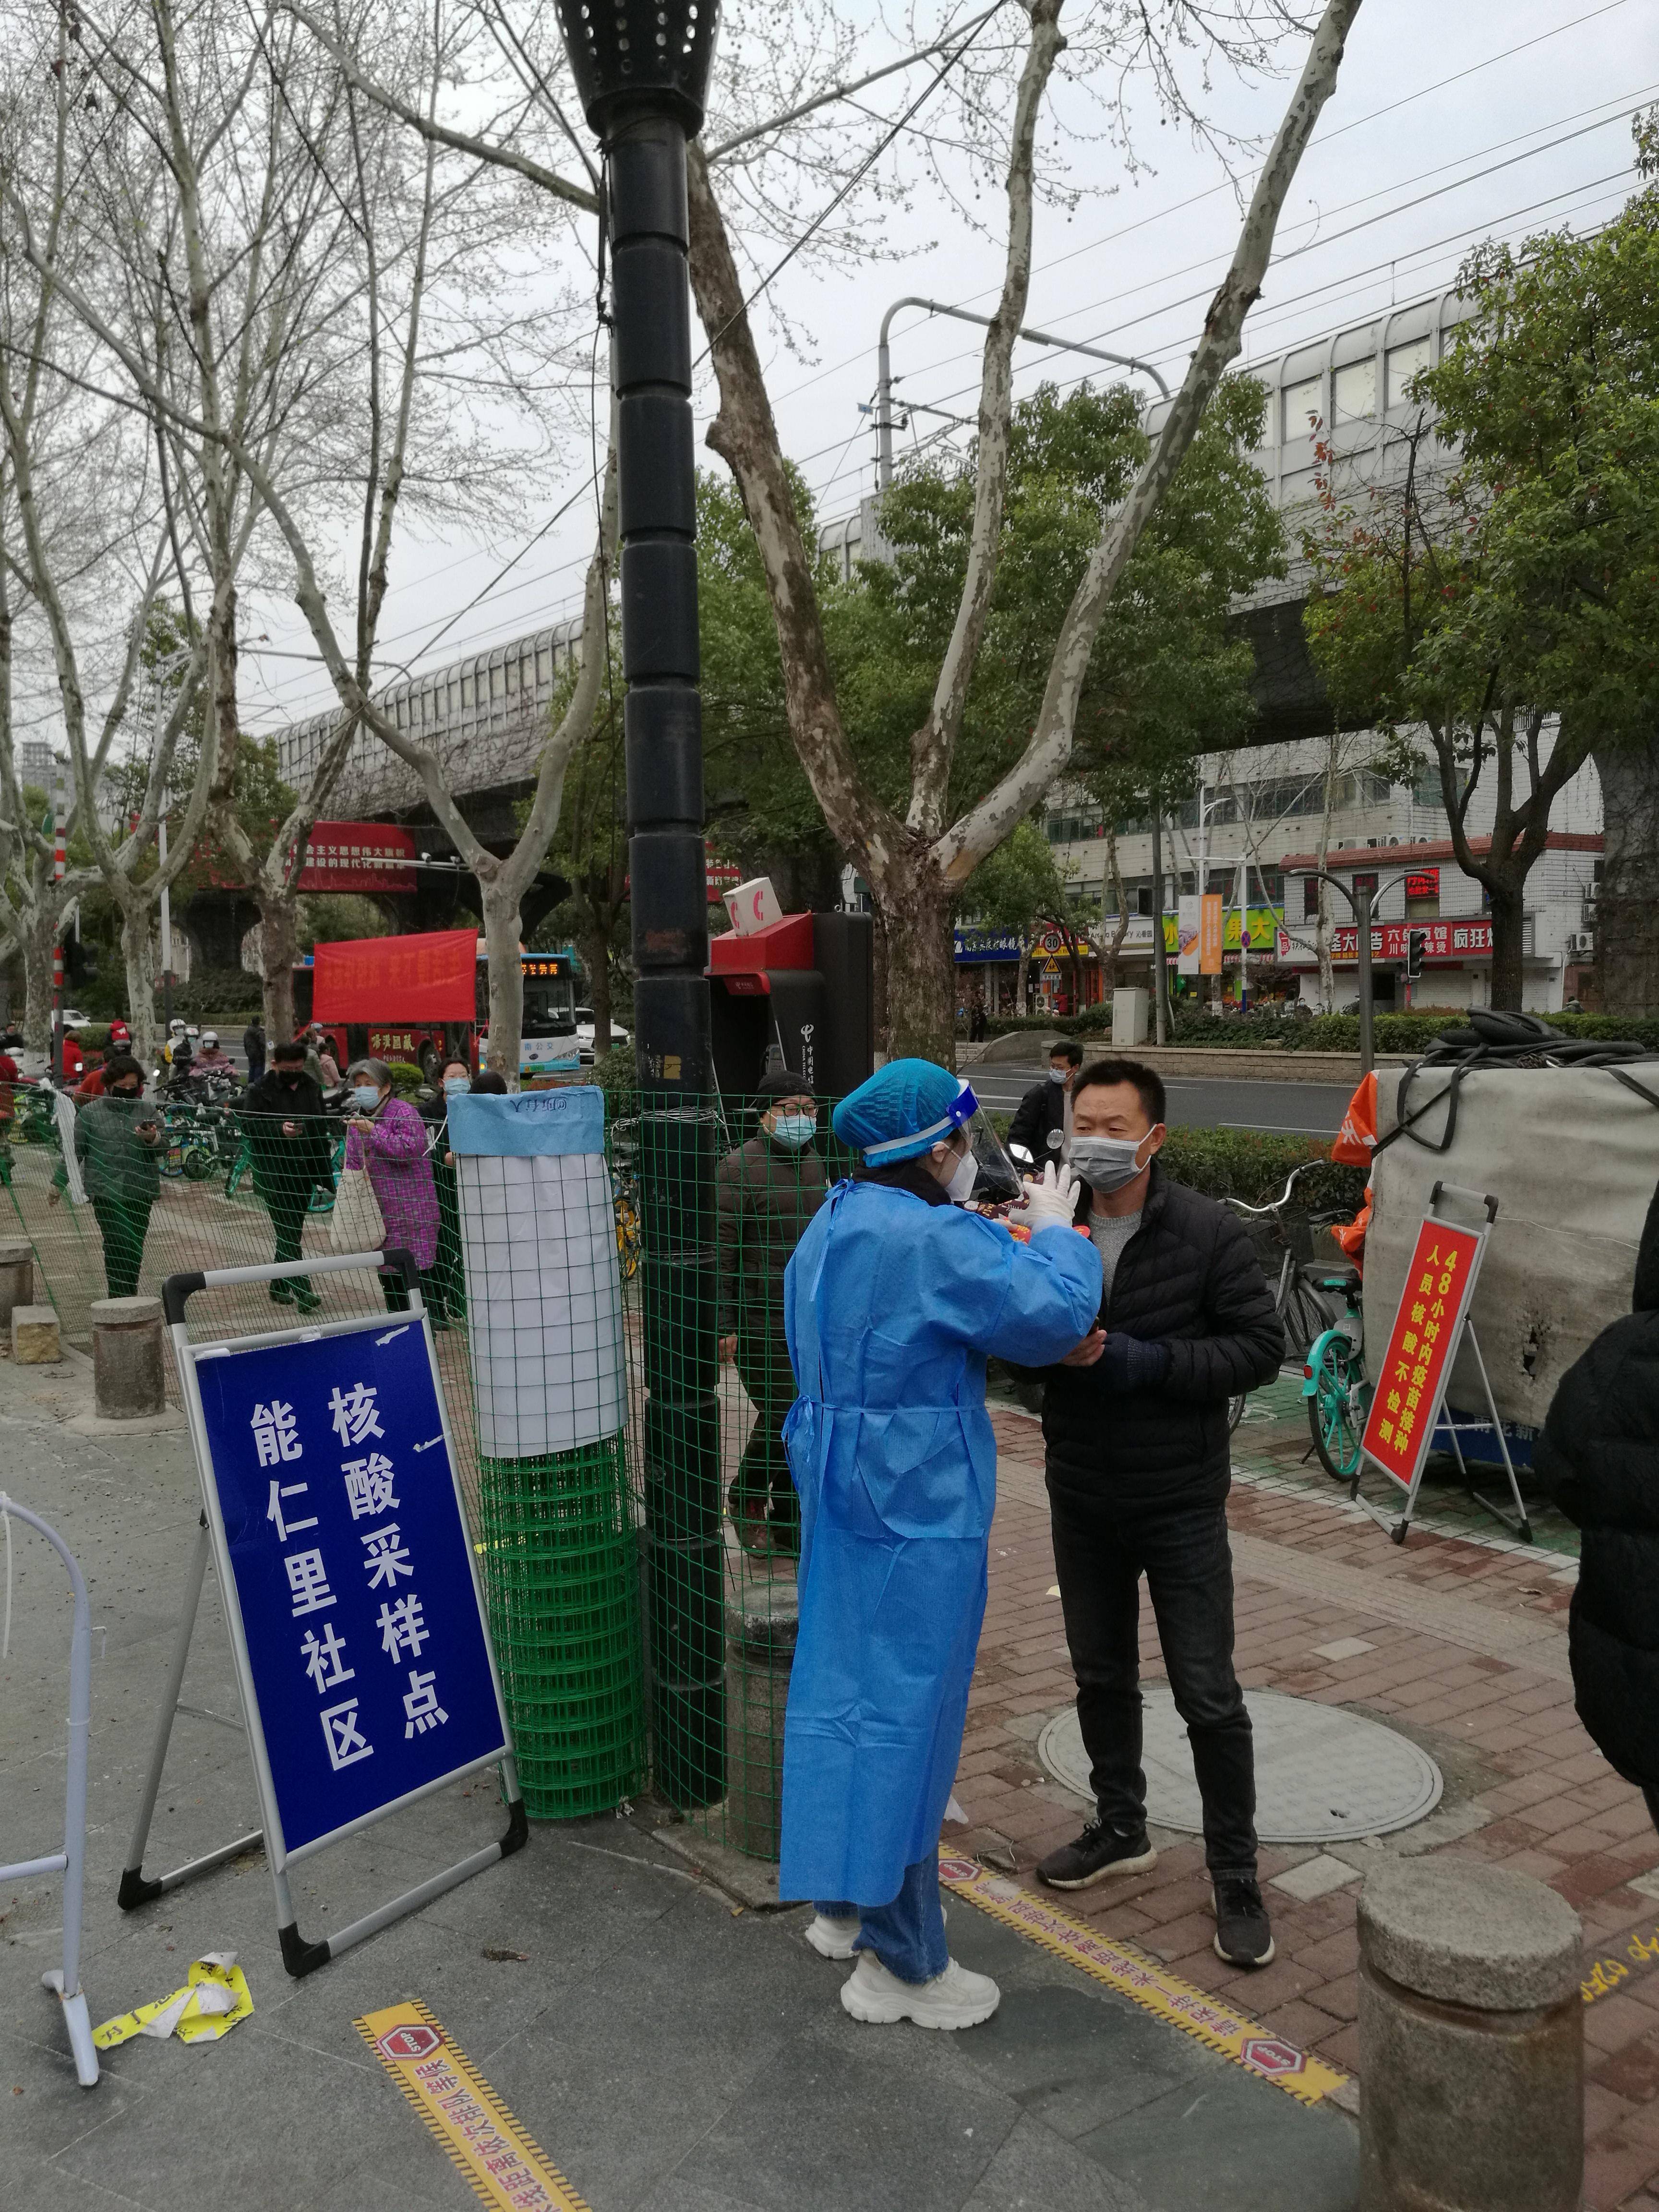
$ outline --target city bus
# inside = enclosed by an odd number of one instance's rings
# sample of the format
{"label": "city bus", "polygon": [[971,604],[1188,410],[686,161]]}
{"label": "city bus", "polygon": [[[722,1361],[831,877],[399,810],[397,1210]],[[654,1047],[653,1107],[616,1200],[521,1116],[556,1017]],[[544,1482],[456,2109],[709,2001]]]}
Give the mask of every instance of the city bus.
{"label": "city bus", "polygon": [[[295,967],[294,988],[296,1028],[303,1029],[313,1018],[320,1023],[342,1073],[352,1061],[367,1057],[418,1064],[428,1081],[435,1081],[444,1060],[460,1059],[475,1071],[488,1063],[488,971],[484,939],[475,938],[469,979],[461,933],[444,932],[425,936],[388,937],[321,946],[324,981],[319,988],[317,956],[308,956]],[[581,970],[573,947],[544,953],[520,952],[524,985],[520,1078],[575,1072],[580,1064],[577,1000]]]}

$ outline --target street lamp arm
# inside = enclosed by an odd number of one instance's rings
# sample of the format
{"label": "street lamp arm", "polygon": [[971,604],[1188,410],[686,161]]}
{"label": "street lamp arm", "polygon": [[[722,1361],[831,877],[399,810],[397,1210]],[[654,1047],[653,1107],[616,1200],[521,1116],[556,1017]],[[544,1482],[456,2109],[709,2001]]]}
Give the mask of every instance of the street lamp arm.
{"label": "street lamp arm", "polygon": [[[1166,380],[1153,365],[1138,357],[1125,356],[1023,325],[1016,334],[1021,338],[1140,371],[1153,379],[1164,399],[1170,396]],[[988,328],[993,319],[951,305],[916,296],[908,296],[892,303],[883,317],[878,340],[880,346],[888,344],[891,320],[896,313],[908,306]]]}
{"label": "street lamp arm", "polygon": [[[883,493],[890,488],[892,468],[892,407],[890,357],[890,326],[896,313],[908,307],[987,328],[994,319],[920,295],[906,295],[890,304],[883,317],[878,331],[878,380],[875,410],[878,439],[878,482]],[[1148,374],[1165,400],[1171,397],[1166,380],[1151,362],[1022,325],[1016,335],[1030,342],[1073,352]]]}

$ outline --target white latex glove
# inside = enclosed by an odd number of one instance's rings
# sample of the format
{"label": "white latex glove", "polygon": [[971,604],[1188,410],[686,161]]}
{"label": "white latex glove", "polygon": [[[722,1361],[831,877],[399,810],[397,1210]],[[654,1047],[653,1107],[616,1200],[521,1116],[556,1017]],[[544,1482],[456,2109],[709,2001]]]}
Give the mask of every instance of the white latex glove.
{"label": "white latex glove", "polygon": [[1025,1183],[1024,1204],[1014,1210],[1012,1217],[1034,1231],[1053,1226],[1070,1226],[1074,1218],[1079,1182],[1068,1164],[1046,1163],[1041,1181]]}

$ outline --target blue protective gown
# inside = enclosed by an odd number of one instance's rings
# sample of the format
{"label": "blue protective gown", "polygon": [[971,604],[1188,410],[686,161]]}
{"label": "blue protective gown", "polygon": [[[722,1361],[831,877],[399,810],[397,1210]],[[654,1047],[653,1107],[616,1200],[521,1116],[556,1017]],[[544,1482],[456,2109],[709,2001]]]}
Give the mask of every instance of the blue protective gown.
{"label": "blue protective gown", "polygon": [[997,1224],[887,1185],[843,1182],[812,1220],[786,1271],[786,1330],[799,1392],[784,1434],[802,1511],[799,1629],[786,1720],[781,1895],[884,1905],[899,1893],[906,1869],[934,1850],[956,1772],[986,1597],[988,1539],[995,1499],[996,1444],[983,1401],[988,1354],[1037,1366],[1057,1359],[1089,1332],[1101,1301],[1101,1260],[1091,1243],[1062,1226],[1037,1232],[1026,1246]]}

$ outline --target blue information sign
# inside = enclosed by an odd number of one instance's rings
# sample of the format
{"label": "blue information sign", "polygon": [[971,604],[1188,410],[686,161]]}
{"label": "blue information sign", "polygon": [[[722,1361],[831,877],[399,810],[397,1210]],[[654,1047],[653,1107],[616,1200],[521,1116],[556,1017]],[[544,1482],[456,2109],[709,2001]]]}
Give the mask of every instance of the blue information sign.
{"label": "blue information sign", "polygon": [[286,1853],[289,1856],[509,1748],[444,1427],[428,1340],[419,1322],[385,1316],[361,1328],[243,1350],[202,1347],[195,1363],[210,1465]]}

